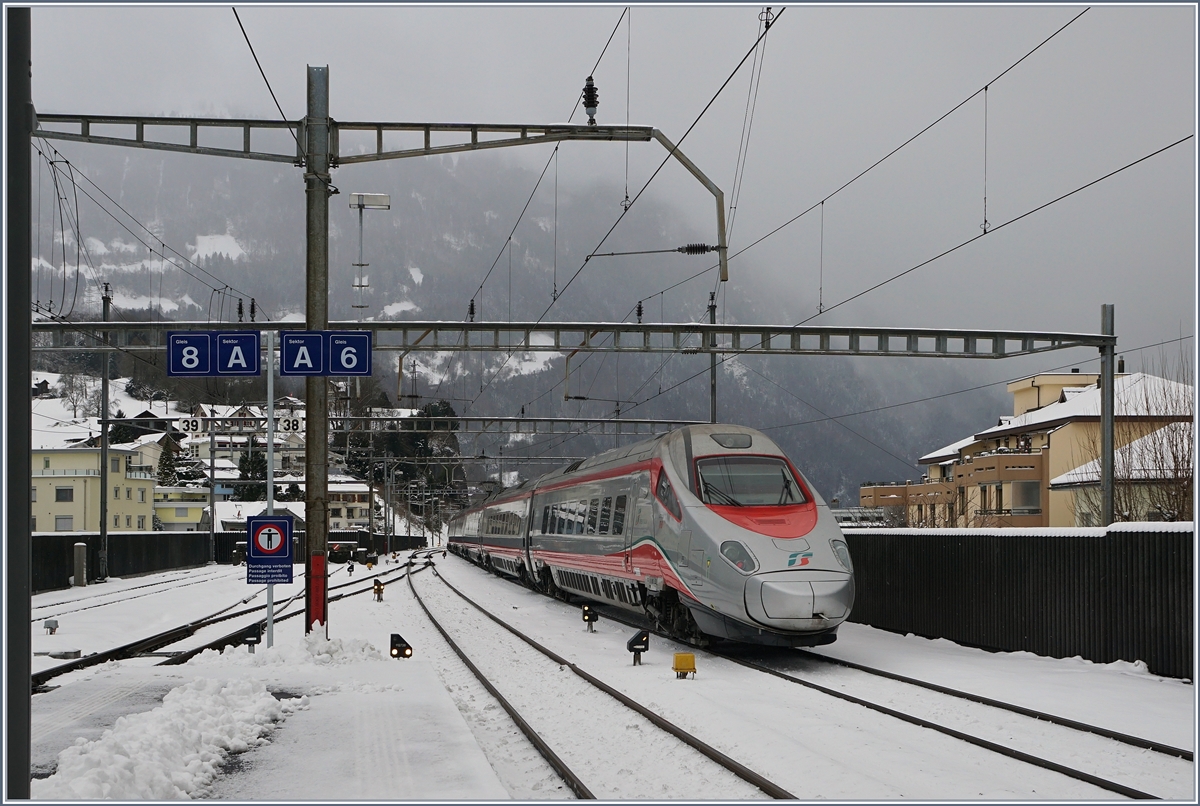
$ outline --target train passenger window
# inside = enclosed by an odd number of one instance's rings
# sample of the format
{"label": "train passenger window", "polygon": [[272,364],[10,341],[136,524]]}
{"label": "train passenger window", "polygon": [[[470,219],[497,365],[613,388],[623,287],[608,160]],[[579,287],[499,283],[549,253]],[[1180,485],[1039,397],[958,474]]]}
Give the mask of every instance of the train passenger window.
{"label": "train passenger window", "polygon": [[556,505],[556,534],[567,534],[567,520],[566,516],[565,505],[561,504]]}
{"label": "train passenger window", "polygon": [[544,506],[541,529],[542,534],[548,534],[550,509],[549,505]]}
{"label": "train passenger window", "polygon": [[604,497],[599,517],[598,528],[598,533],[603,534],[608,534],[609,530],[610,520],[612,505],[612,496]]}
{"label": "train passenger window", "polygon": [[590,504],[587,522],[587,534],[597,534],[597,520],[600,498],[592,498]]}
{"label": "train passenger window", "polygon": [[617,496],[616,503],[612,518],[612,534],[619,535],[623,533],[623,525],[625,517],[627,498],[628,497],[624,495]]}
{"label": "train passenger window", "polygon": [[679,502],[667,477],[665,472],[660,470],[656,490],[656,496],[668,511],[673,515],[676,520],[682,520],[682,515],[681,508]]}
{"label": "train passenger window", "polygon": [[587,499],[578,501],[575,516],[575,534],[584,534],[585,530],[585,517],[588,506]]}

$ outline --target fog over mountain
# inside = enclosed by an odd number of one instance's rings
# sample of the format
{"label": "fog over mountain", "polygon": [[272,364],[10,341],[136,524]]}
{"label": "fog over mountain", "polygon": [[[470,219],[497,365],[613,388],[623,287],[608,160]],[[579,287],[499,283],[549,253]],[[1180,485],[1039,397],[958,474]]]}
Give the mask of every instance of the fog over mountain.
{"label": "fog over mountain", "polygon": [[[562,294],[546,316],[549,321],[634,321],[633,307],[644,298],[644,321],[703,321],[715,271],[658,296],[656,292],[710,267],[713,258],[665,254],[583,260],[619,215],[624,189],[614,184],[559,187],[556,218],[552,164],[511,240],[506,241],[539,174],[501,155],[475,154],[379,164],[361,181],[348,170],[333,174],[341,193],[330,198],[330,319],[355,319],[360,313],[354,282],[359,243],[357,212],[347,205],[350,191],[388,192],[392,209],[364,212],[365,318],[463,321],[474,297],[477,321],[536,320],[550,304],[555,283]],[[44,194],[34,230],[42,259],[35,271],[35,293],[43,305],[96,313],[101,281],[113,284],[115,319],[143,317],[235,322],[239,296],[247,322],[253,296],[260,321],[302,321],[304,304],[304,192],[299,170],[267,164],[165,154],[130,160],[121,149],[73,147],[76,188],[59,189],[65,197],[79,193],[82,270],[76,290],[74,227],[68,227],[65,282],[61,239],[51,248],[51,232],[59,233],[51,190]],[[818,357],[745,357],[722,362],[718,381],[719,419],[769,429],[825,495],[855,504],[860,481],[914,477],[915,457],[988,425],[1008,408],[1002,387],[831,422],[827,415],[842,415],[957,390],[1019,374],[1018,367],[931,359],[845,359]],[[706,420],[708,415],[707,355],[577,355],[572,361],[569,393],[592,399],[564,401],[562,355],[414,354],[420,399],[445,398],[461,413],[556,416],[612,417],[619,406],[625,416]],[[719,317],[734,323],[788,324],[783,311],[811,305],[809,285],[782,290],[743,261],[734,270],[742,276],[719,296]],[[601,251],[669,250],[688,242],[711,242],[711,234],[686,225],[668,202],[648,197]],[[580,455],[613,446],[613,437],[515,439],[505,447],[492,436],[463,449],[493,455]],[[376,355],[376,377],[391,400],[397,400],[395,353]],[[405,364],[403,394],[413,392],[412,364]]]}

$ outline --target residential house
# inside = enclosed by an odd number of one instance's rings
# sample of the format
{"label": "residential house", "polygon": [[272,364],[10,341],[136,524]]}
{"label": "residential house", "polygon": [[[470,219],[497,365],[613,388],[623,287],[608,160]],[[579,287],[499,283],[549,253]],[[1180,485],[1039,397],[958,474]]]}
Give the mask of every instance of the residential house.
{"label": "residential house", "polygon": [[[1074,372],[1033,375],[1007,384],[1014,401],[1014,415],[999,418],[997,424],[919,458],[928,471],[918,482],[863,485],[860,491],[861,506],[902,506],[909,527],[1062,526],[1092,525],[1098,521],[1098,473],[1086,469],[1098,463],[1100,440],[1100,402],[1099,375]],[[1159,437],[1141,444],[1152,447],[1182,429],[1192,433],[1194,391],[1190,386],[1143,373],[1116,374],[1114,386],[1114,444],[1118,458],[1118,487],[1127,487],[1135,479],[1144,493],[1118,512],[1120,519],[1133,520],[1178,516],[1178,512],[1149,512],[1150,491],[1155,485],[1145,472],[1147,448],[1129,449],[1125,447],[1161,430]],[[1191,453],[1166,475],[1191,477]],[[1121,455],[1142,466],[1142,471],[1121,470]]]}

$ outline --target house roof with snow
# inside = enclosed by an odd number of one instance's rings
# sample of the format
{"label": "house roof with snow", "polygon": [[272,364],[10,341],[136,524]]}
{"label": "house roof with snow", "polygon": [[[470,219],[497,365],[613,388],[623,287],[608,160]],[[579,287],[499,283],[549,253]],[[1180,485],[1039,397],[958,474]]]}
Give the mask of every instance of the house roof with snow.
{"label": "house roof with snow", "polygon": [[[1117,449],[1114,454],[1114,465],[1121,478],[1136,482],[1173,481],[1183,472],[1191,472],[1190,451],[1186,457],[1181,448],[1192,445],[1193,431],[1193,422],[1173,422]],[[1100,484],[1101,468],[1098,458],[1050,480],[1050,489],[1063,489],[1080,486],[1091,486]]]}
{"label": "house roof with snow", "polygon": [[[1132,373],[1116,377],[1114,387],[1114,415],[1121,418],[1145,418],[1165,420],[1191,417],[1195,391],[1191,386],[1144,373]],[[1096,419],[1100,417],[1101,391],[1096,385],[1065,388],[1057,402],[1012,417],[998,425],[975,434],[974,439],[985,439],[1052,429],[1077,419]]]}

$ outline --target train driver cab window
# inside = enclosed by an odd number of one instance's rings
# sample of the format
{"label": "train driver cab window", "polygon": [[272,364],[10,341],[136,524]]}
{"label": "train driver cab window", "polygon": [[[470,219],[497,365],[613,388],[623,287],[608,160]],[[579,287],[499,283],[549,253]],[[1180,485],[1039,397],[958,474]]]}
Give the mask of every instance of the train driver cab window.
{"label": "train driver cab window", "polygon": [[805,495],[787,463],[778,458],[761,456],[718,456],[698,460],[697,465],[701,498],[706,504],[720,506],[786,506],[806,503]]}
{"label": "train driver cab window", "polygon": [[663,505],[673,516],[677,520],[682,520],[682,511],[678,500],[669,481],[665,472],[660,470],[656,490],[656,496]]}
{"label": "train driver cab window", "polygon": [[624,495],[617,496],[616,503],[612,518],[612,535],[619,535],[623,533],[623,525],[625,517],[627,498],[628,497]]}

